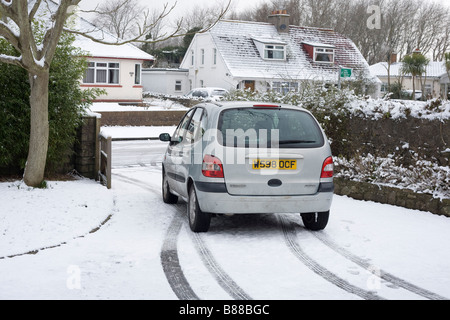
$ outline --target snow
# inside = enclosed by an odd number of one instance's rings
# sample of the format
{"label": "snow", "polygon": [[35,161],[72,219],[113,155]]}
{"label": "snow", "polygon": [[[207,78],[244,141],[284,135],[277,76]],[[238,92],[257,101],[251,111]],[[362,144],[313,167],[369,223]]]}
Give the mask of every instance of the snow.
{"label": "snow", "polygon": [[[109,190],[97,183],[86,179],[64,182],[49,182],[48,190],[30,189],[19,182],[0,183],[0,197],[4,199],[0,213],[0,299],[140,299],[171,300],[176,298],[167,281],[161,266],[160,253],[171,220],[179,213],[171,206],[163,204],[159,193],[161,172],[156,168],[137,168],[114,169],[113,189]],[[439,243],[449,243],[450,219],[428,213],[335,196],[329,226],[318,238],[298,227],[297,236],[306,254],[354,285],[369,289],[388,299],[424,299],[400,288],[391,288],[373,274],[386,270],[410,282],[446,297],[450,296],[449,250],[443,250]],[[307,266],[299,262],[284,244],[282,232],[276,218],[270,215],[214,218],[210,232],[201,236],[219,265],[254,299],[358,299],[358,297],[337,287],[311,271]],[[195,238],[185,222],[178,237],[179,260],[188,281],[201,299],[230,299],[206,268],[193,244]],[[364,259],[371,267],[367,269],[361,268],[319,241],[323,237],[331,238],[338,246]],[[299,216],[286,215],[286,219],[301,226]],[[139,185],[131,183],[122,177],[140,180]]]}
{"label": "snow", "polygon": [[104,126],[100,129],[103,136],[110,136],[113,138],[158,138],[161,133],[168,133],[172,135],[177,127],[175,126]]}
{"label": "snow", "polygon": [[180,104],[173,101],[169,100],[154,98],[146,98],[144,100],[145,106],[138,106],[132,104],[128,105],[121,103],[121,104],[114,102],[95,102],[88,108],[92,112],[97,112],[120,111],[168,111],[172,110],[173,111],[187,110],[189,109]]}

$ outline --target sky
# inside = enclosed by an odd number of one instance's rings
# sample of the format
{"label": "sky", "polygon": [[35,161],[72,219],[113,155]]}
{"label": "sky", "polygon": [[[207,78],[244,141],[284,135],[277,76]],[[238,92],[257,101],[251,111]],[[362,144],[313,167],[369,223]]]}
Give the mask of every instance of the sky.
{"label": "sky", "polygon": [[[177,3],[176,8],[173,13],[178,17],[191,8],[200,5],[210,6],[211,4],[216,2],[221,3],[227,3],[227,0],[177,0],[179,1],[171,0],[140,0],[143,5],[151,7],[162,8],[163,4],[168,3],[169,6],[174,4],[175,2]],[[232,9],[237,10],[244,10],[255,7],[258,3],[269,2],[269,0],[231,0]],[[99,3],[106,2],[109,0],[83,0],[79,3],[81,8],[93,8]],[[450,7],[450,0],[422,0],[428,2],[438,2]]]}

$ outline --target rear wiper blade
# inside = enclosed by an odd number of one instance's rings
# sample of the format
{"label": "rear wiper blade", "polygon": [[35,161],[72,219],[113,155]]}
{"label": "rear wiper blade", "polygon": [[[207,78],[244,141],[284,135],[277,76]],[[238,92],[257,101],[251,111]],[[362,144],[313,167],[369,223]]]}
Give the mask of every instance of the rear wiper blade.
{"label": "rear wiper blade", "polygon": [[284,141],[279,141],[279,144],[283,144],[298,143],[314,143],[317,141],[313,140],[282,140]]}

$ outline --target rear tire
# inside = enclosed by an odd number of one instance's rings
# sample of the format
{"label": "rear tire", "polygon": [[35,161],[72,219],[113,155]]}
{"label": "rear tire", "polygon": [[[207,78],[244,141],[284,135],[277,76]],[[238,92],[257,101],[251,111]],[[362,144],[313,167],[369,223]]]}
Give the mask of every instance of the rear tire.
{"label": "rear tire", "polygon": [[177,203],[178,199],[178,196],[175,195],[170,192],[170,188],[168,183],[166,174],[164,170],[163,169],[162,182],[162,192],[163,202],[169,204],[173,204]]}
{"label": "rear tire", "polygon": [[211,214],[202,212],[199,206],[194,186],[192,185],[189,191],[189,195],[187,207],[187,212],[189,221],[190,229],[194,232],[207,232],[210,226]]}
{"label": "rear tire", "polygon": [[329,211],[324,212],[302,213],[301,215],[305,228],[314,231],[323,230],[327,225],[329,218]]}

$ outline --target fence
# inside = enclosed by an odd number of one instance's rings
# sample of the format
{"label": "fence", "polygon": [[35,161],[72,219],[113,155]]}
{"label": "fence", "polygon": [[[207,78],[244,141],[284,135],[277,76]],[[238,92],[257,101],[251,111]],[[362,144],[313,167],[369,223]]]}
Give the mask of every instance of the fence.
{"label": "fence", "polygon": [[105,185],[109,189],[111,189],[111,185],[112,183],[111,179],[112,159],[112,140],[111,136],[106,137],[101,132],[99,135],[99,165],[98,178],[101,183]]}

